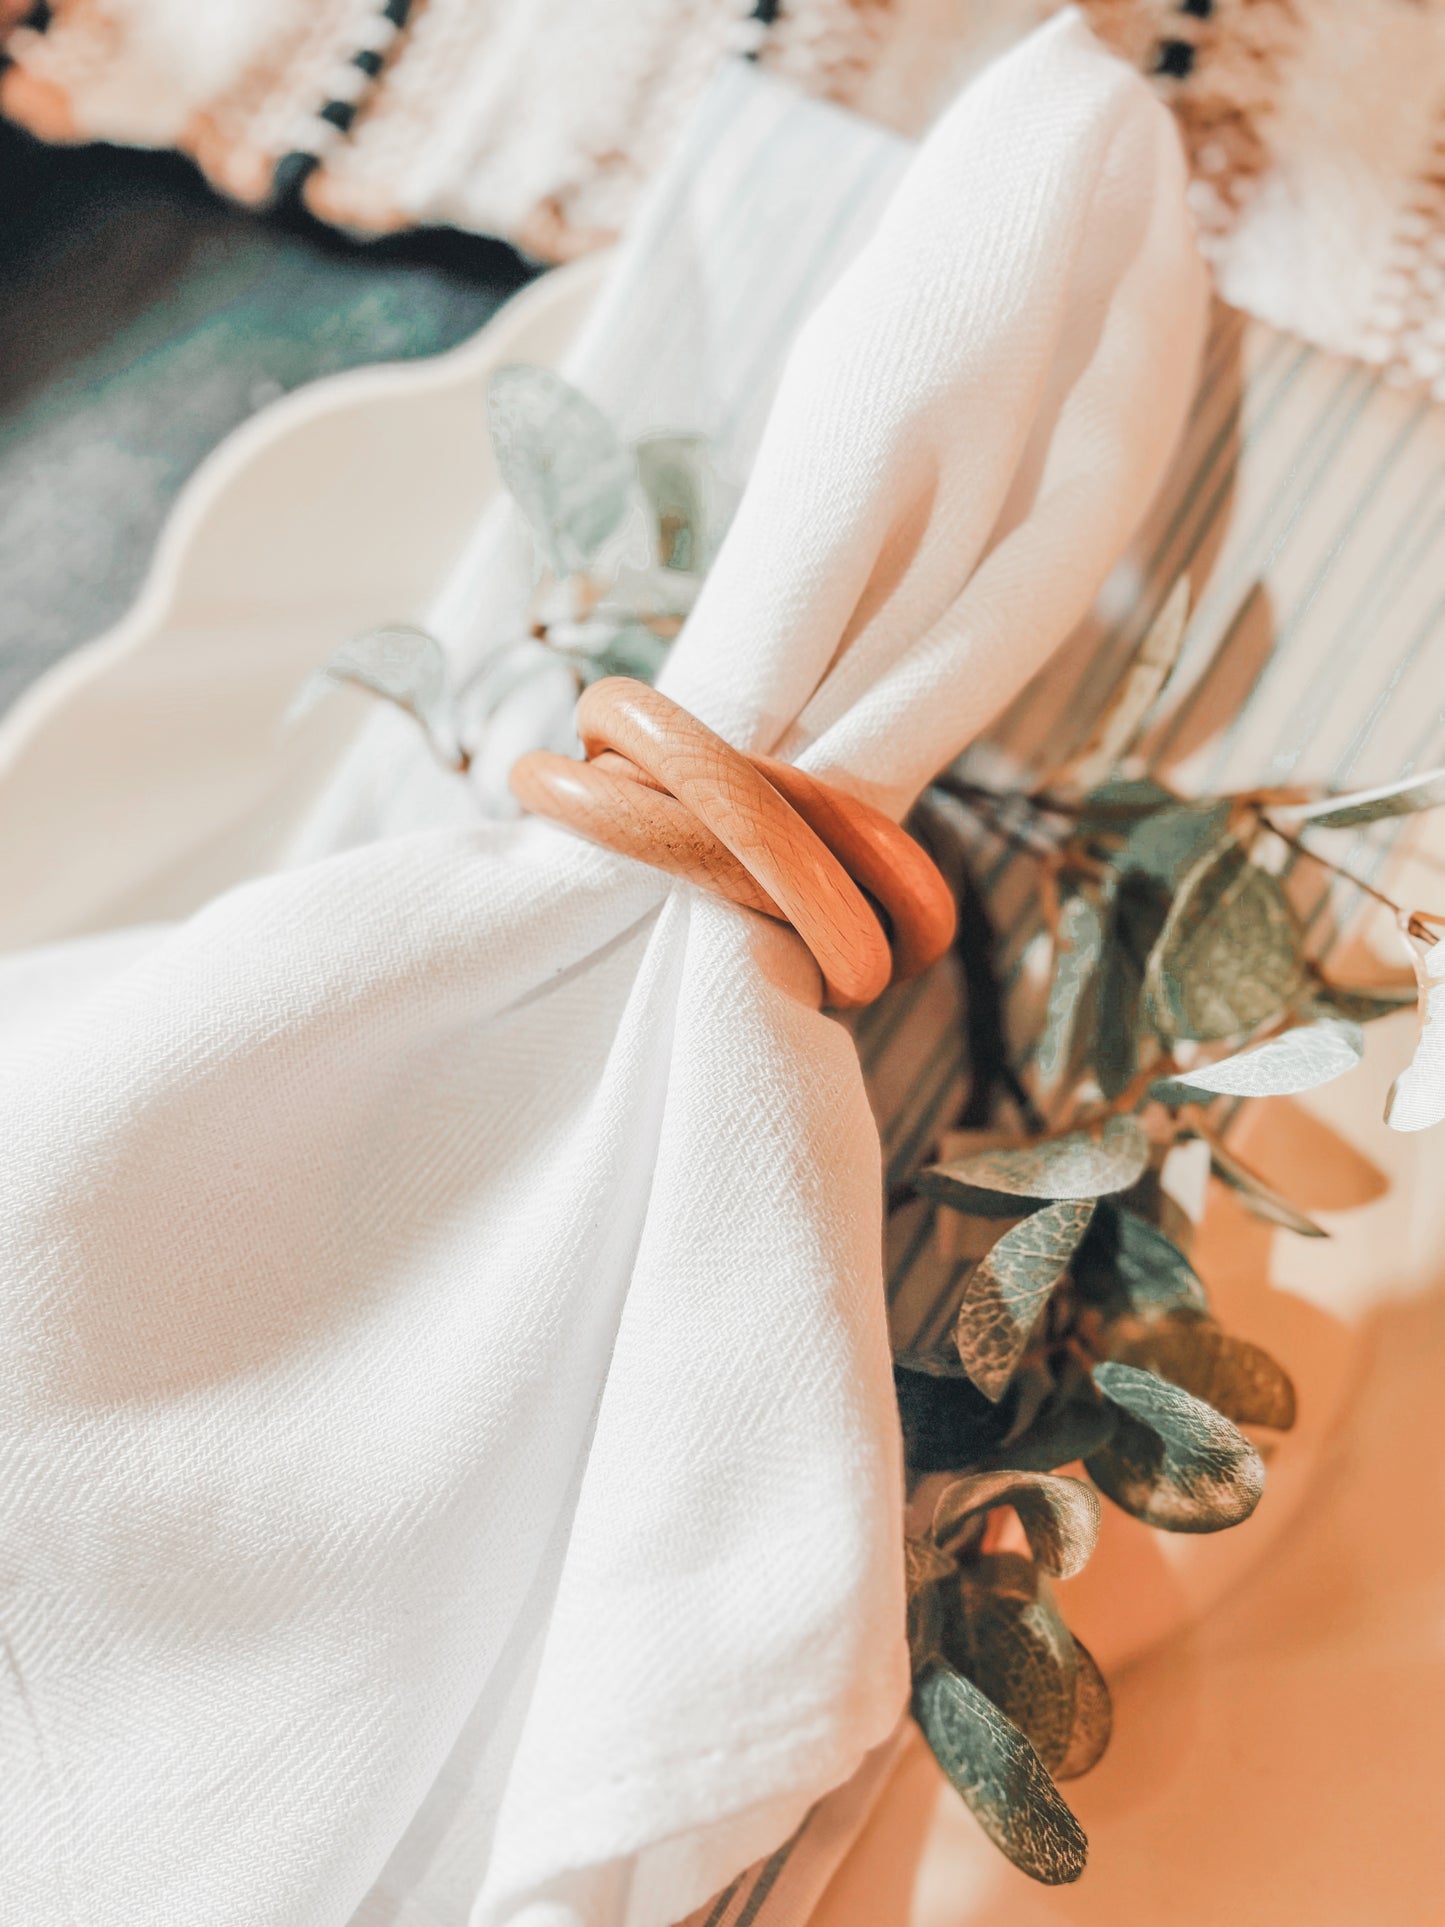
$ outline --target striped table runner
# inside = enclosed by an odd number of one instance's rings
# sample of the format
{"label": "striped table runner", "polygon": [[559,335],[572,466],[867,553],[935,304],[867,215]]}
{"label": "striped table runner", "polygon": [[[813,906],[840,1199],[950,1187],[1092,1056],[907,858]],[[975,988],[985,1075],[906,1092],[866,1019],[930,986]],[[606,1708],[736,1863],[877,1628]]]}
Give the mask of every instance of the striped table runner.
{"label": "striped table runner", "polygon": [[[1445,409],[1387,386],[1376,372],[1323,354],[1220,307],[1216,315],[1195,410],[1173,471],[1146,528],[1104,592],[1094,616],[965,763],[976,777],[1043,772],[1077,748],[1175,579],[1189,574],[1196,606],[1182,659],[1144,743],[1150,768],[1185,791],[1300,782],[1361,787],[1445,761],[1445,587],[1438,559],[1445,526]],[[962,1031],[940,1018],[937,984],[902,988],[863,1016],[857,1036],[879,1110],[890,1185],[910,1176],[960,1101],[964,1078]],[[897,1343],[924,1346],[946,1330],[962,1284],[962,1269],[941,1264],[923,1207],[894,1216],[888,1286]],[[1041,924],[1029,859],[984,847],[982,872],[998,934],[1004,986],[1018,986]],[[1320,870],[1302,880],[1309,936],[1322,957],[1350,935],[1365,893]],[[1333,859],[1371,884],[1424,826],[1404,820],[1334,839]],[[1433,895],[1445,904],[1445,873]]]}

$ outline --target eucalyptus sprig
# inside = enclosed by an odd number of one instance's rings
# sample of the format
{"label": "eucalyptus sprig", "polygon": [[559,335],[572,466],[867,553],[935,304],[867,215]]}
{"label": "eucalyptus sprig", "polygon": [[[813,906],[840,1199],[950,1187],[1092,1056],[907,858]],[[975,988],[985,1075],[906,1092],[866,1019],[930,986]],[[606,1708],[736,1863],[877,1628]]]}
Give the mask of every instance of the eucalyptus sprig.
{"label": "eucalyptus sprig", "polygon": [[470,676],[454,684],[441,643],[421,626],[401,622],[386,623],[346,642],[328,659],[301,697],[303,708],[325,687],[348,682],[409,712],[442,765],[466,773],[487,723],[503,703],[542,672],[561,664],[570,678],[566,709],[588,683],[613,674],[654,681],[694,601],[725,528],[729,501],[700,435],[654,435],[626,442],[588,396],[550,369],[511,363],[497,370],[488,386],[487,424],[493,460],[534,549],[534,587],[523,632],[503,641]]}
{"label": "eucalyptus sprig", "polygon": [[[1168,1532],[1213,1533],[1249,1518],[1264,1491],[1265,1462],[1245,1430],[1285,1431],[1295,1423],[1296,1393],[1284,1368],[1259,1346],[1223,1329],[1188,1255],[1194,1215],[1183,1203],[1213,1171],[1259,1218],[1312,1238],[1327,1234],[1226,1147],[1215,1112],[1221,1100],[1309,1090],[1353,1069],[1363,1055],[1363,1027],[1417,999],[1336,985],[1313,960],[1282,874],[1292,860],[1337,867],[1305,840],[1309,831],[1362,825],[1445,804],[1445,770],[1353,794],[1320,798],[1268,791],[1189,798],[1121,769],[1178,656],[1187,624],[1187,591],[1174,590],[1084,751],[1034,792],[996,791],[949,773],[937,785],[983,829],[1034,862],[1050,957],[1041,1028],[1023,1062],[1006,1052],[983,887],[966,880],[959,935],[965,985],[986,1016],[971,1028],[973,1085],[966,1114],[911,1189],[934,1204],[971,1258],[948,1345],[894,1361],[915,1522],[921,1502],[929,1519],[907,1545],[915,1715],[946,1774],[1009,1859],[1042,1882],[1072,1881],[1083,1869],[1087,1842],[1054,1783],[1094,1764],[1110,1736],[1109,1694],[1098,1668],[1064,1623],[1049,1582],[1084,1563],[1097,1530],[1097,1493],[1146,1524]],[[1385,899],[1414,953],[1423,1028],[1413,1062],[1390,1095],[1389,1122],[1413,1130],[1445,1115],[1445,923]],[[1010,1513],[1026,1549],[1004,1543]]]}
{"label": "eucalyptus sprig", "polygon": [[[1221,1103],[1316,1088],[1360,1062],[1364,1025],[1417,1002],[1423,1025],[1413,1060],[1390,1092],[1388,1122],[1409,1131],[1445,1120],[1445,917],[1398,905],[1309,840],[1445,804],[1445,769],[1342,796],[1266,790],[1188,798],[1126,765],[1184,644],[1189,600],[1183,582],[1169,596],[1084,749],[1033,791],[992,789],[950,771],[935,786],[983,830],[1033,861],[1050,954],[1042,1025],[1023,1061],[1008,1050],[984,887],[964,863],[957,871],[971,1089],[964,1115],[905,1193],[929,1199],[974,1251],[947,1346],[895,1360],[895,1380],[912,1496],[906,1562],[916,1718],[947,1775],[1003,1853],[1041,1882],[1077,1879],[1088,1843],[1055,1784],[1089,1770],[1109,1742],[1109,1687],[1064,1620],[1052,1588],[1090,1556],[1104,1498],[1161,1531],[1211,1533],[1247,1519],[1263,1492],[1264,1460],[1245,1430],[1285,1431],[1295,1422],[1295,1390],[1280,1363],[1219,1324],[1189,1253],[1194,1211],[1210,1171],[1263,1221],[1315,1239],[1326,1231],[1246,1165],[1223,1139]],[[603,674],[654,677],[698,590],[725,519],[704,444],[689,436],[624,442],[589,400],[549,370],[514,365],[493,377],[487,416],[496,466],[535,545],[535,587],[526,627],[454,687],[439,643],[414,625],[390,624],[342,646],[315,680],[354,683],[411,713],[445,766],[465,772],[489,718],[542,670],[567,669],[567,700]],[[1380,992],[1333,983],[1311,955],[1285,877],[1301,861],[1345,877],[1391,910],[1416,973],[1413,990]],[[626,535],[645,530],[645,563],[627,561]]]}

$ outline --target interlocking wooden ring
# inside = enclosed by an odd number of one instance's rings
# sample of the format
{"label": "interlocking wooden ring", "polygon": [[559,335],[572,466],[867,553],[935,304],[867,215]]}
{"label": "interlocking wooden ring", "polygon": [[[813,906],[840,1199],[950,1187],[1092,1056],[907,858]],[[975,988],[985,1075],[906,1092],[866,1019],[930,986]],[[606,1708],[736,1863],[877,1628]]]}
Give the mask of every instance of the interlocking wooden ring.
{"label": "interlocking wooden ring", "polygon": [[943,954],[953,937],[955,910],[946,882],[921,847],[881,811],[783,762],[744,755],[650,685],[622,677],[591,684],[578,703],[577,725],[587,762],[537,750],[520,758],[510,775],[511,790],[526,810],[544,815],[593,841],[792,925],[811,951],[823,975],[829,1004],[842,1008],[870,1003],[892,979],[916,975]]}

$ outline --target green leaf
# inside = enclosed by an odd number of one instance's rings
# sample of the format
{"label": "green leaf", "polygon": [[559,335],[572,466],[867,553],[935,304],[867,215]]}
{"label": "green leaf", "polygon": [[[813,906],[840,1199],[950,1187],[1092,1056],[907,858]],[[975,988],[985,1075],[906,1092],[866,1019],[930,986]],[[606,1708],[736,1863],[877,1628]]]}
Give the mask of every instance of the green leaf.
{"label": "green leaf", "polygon": [[1080,893],[1067,897],[1061,907],[1046,1012],[1035,1059],[1042,1092],[1071,1088],[1081,1072],[1090,1037],[1089,1011],[1104,943],[1104,919],[1100,909],[1090,896]]}
{"label": "green leaf", "polygon": [[909,1535],[904,1542],[906,1593],[910,1598],[929,1587],[942,1578],[951,1575],[956,1568],[956,1562],[952,1554],[944,1550],[932,1535]]}
{"label": "green leaf", "polygon": [[[957,1631],[945,1631],[945,1656],[958,1665],[1030,1742],[1046,1769],[1051,1770],[1067,1756],[1074,1723],[1076,1652],[1074,1642],[1042,1580],[1012,1554],[981,1558],[965,1570],[959,1590]],[[1027,1576],[1027,1588],[991,1586],[992,1567],[1022,1568]]]}
{"label": "green leaf", "polygon": [[1057,1779],[1077,1778],[1092,1769],[1107,1748],[1112,1733],[1112,1702],[1107,1683],[1088,1649],[1075,1637],[1074,1716],[1068,1744],[1064,1756],[1052,1770]]}
{"label": "green leaf", "polygon": [[1008,1231],[970,1274],[959,1312],[954,1337],[968,1374],[989,1399],[1001,1399],[1044,1304],[1066,1270],[1070,1258],[1088,1224],[1094,1208],[1092,1202],[1069,1200],[1051,1204]]}
{"label": "green leaf", "polygon": [[958,1470],[978,1463],[997,1448],[1008,1423],[1004,1414],[965,1376],[948,1377],[901,1362],[895,1364],[894,1379],[908,1467],[916,1474]]}
{"label": "green leaf", "polygon": [[931,1529],[935,1542],[946,1547],[964,1521],[1001,1505],[1015,1511],[1038,1563],[1056,1576],[1069,1577],[1082,1570],[1094,1548],[1101,1518],[1095,1492],[1081,1480],[1041,1473],[1002,1470],[970,1474],[947,1485],[937,1499]]}
{"label": "green leaf", "polygon": [[1242,1096],[1288,1095],[1321,1086],[1355,1068],[1363,1057],[1364,1041],[1361,1025],[1341,1018],[1326,1018],[1287,1030],[1264,1043],[1210,1064],[1189,1069],[1186,1088],[1204,1093],[1206,1102],[1215,1094]]}
{"label": "green leaf", "polygon": [[1141,1126],[1131,1117],[1110,1118],[1098,1135],[1079,1131],[1020,1147],[980,1151],[921,1173],[919,1188],[947,1203],[981,1190],[1028,1199],[1087,1199],[1128,1188],[1139,1179],[1149,1160],[1149,1142]]}
{"label": "green leaf", "polygon": [[707,443],[701,436],[654,436],[635,443],[638,476],[654,521],[658,561],[663,568],[688,573],[702,573],[711,560],[706,508],[707,486]]}
{"label": "green leaf", "polygon": [[949,1346],[935,1349],[903,1349],[894,1352],[894,1370],[909,1375],[920,1374],[927,1377],[967,1383],[967,1376],[954,1349]]}
{"label": "green leaf", "polygon": [[1083,749],[1063,774],[1069,785],[1090,791],[1110,773],[1128,751],[1176,663],[1185,636],[1189,606],[1189,583],[1183,576],[1174,585],[1142,641],[1123,678]]}
{"label": "green leaf", "polygon": [[1168,1044],[1184,1038],[1215,1042],[1246,1033],[1285,1012],[1303,982],[1304,970],[1298,924],[1278,880],[1257,866],[1236,838],[1208,852],[1184,875],[1145,970],[1146,1005],[1153,1025]]}
{"label": "green leaf", "polygon": [[1112,1100],[1127,1088],[1138,1068],[1141,1006],[1146,961],[1168,914],[1168,895],[1150,877],[1125,875],[1118,881],[1111,900],[1109,926],[1098,981],[1098,1017],[1093,1049],[1094,1068],[1103,1094]]}
{"label": "green leaf", "polygon": [[1414,1007],[1418,1002],[1417,991],[1411,987],[1393,991],[1369,991],[1338,985],[1317,978],[1313,987],[1313,1003],[1321,1010],[1355,1023],[1364,1024],[1397,1014],[1400,1010]]}
{"label": "green leaf", "polygon": [[1055,1376],[1044,1346],[1036,1346],[1024,1356],[1013,1375],[1003,1404],[1009,1412],[1008,1427],[999,1449],[1006,1453],[1011,1440],[1026,1431],[1055,1392]]}
{"label": "green leaf", "polygon": [[1205,1288],[1185,1255],[1161,1229],[1112,1200],[1102,1203],[1074,1259],[1073,1271],[1082,1297],[1106,1310],[1146,1316],[1179,1309],[1206,1311],[1208,1302]]}
{"label": "green leaf", "polygon": [[1208,1136],[1211,1168],[1220,1179],[1234,1190],[1252,1214],[1264,1221],[1278,1225],[1304,1237],[1325,1238],[1330,1234],[1284,1198],[1246,1164],[1214,1137]]}
{"label": "green leaf", "polygon": [[320,669],[293,709],[296,714],[309,707],[310,691],[331,684],[349,683],[394,704],[417,720],[445,761],[458,761],[456,723],[444,655],[435,637],[409,624],[387,624],[344,642]]}
{"label": "green leaf", "polygon": [[955,1595],[945,1585],[938,1589],[945,1603],[940,1629],[942,1658],[970,1677],[1029,1740],[1054,1777],[1079,1777],[1097,1763],[1111,1738],[1112,1712],[1108,1688],[1091,1654],[1067,1629],[1048,1587],[1035,1568],[1015,1554],[993,1554],[974,1559],[963,1569]]}
{"label": "green leaf", "polygon": [[630,677],[650,683],[655,680],[666,660],[671,643],[642,622],[627,622],[620,625],[603,647],[594,654],[578,659],[586,683],[613,675]]}
{"label": "green leaf", "polygon": [[1292,827],[1331,829],[1351,827],[1426,810],[1445,804],[1445,768],[1437,768],[1378,787],[1326,797],[1310,803],[1271,807],[1270,819]]}
{"label": "green leaf", "polygon": [[1133,1331],[1116,1330],[1110,1334],[1110,1354],[1116,1361],[1154,1373],[1196,1397],[1234,1423],[1289,1431],[1296,1419],[1295,1388],[1285,1371],[1263,1348],[1225,1332],[1210,1318],[1176,1316],[1150,1322]]}
{"label": "green leaf", "polygon": [[1106,955],[1099,982],[1099,1018],[1093,1049],[1095,1071],[1103,1096],[1113,1100],[1127,1089],[1138,1068],[1138,1015],[1143,979],[1125,955],[1113,947]]}
{"label": "green leaf", "polygon": [[1131,827],[1118,863],[1122,872],[1138,882],[1147,880],[1171,892],[1188,872],[1219,846],[1227,828],[1231,808],[1226,800],[1205,799],[1191,802],[1171,801],[1170,806],[1147,815]]}
{"label": "green leaf", "polygon": [[1158,812],[1175,806],[1181,801],[1174,793],[1149,778],[1114,778],[1090,790],[1078,807],[1076,819],[1079,833],[1086,838],[1126,834],[1131,826]]}
{"label": "green leaf", "polygon": [[955,1561],[937,1547],[931,1538],[907,1537],[904,1543],[906,1599],[906,1631],[913,1672],[917,1674],[943,1655],[945,1643],[945,1606],[940,1581],[955,1574]]}
{"label": "green leaf", "polygon": [[1148,1096],[1153,1100],[1173,1109],[1188,1105],[1207,1106],[1216,1101],[1217,1094],[1178,1078],[1162,1078],[1150,1083]]}
{"label": "green leaf", "polygon": [[1108,1360],[1094,1367],[1095,1383],[1121,1414],[1112,1440],[1086,1461],[1087,1470],[1101,1490],[1124,1510],[1159,1529],[1193,1533],[1212,1532],[1241,1522],[1252,1513],[1263,1491],[1264,1465],[1257,1452],[1225,1416],[1151,1372]]}
{"label": "green leaf", "polygon": [[560,579],[581,571],[624,520],[636,485],[635,462],[595,404],[552,370],[514,363],[496,370],[488,387],[488,423],[498,469],[551,569]]}
{"label": "green leaf", "polygon": [[1097,1395],[1062,1396],[1048,1402],[1024,1432],[994,1450],[991,1462],[1002,1469],[1049,1471],[1086,1458],[1111,1438],[1115,1424],[1114,1408]]}
{"label": "green leaf", "polygon": [[969,1679],[942,1665],[926,1674],[914,1690],[913,1714],[945,1774],[975,1815],[986,1834],[1015,1865],[1041,1883],[1057,1885],[1075,1881],[1084,1869],[1088,1842],[1028,1740]]}
{"label": "green leaf", "polygon": [[[906,1612],[906,1632],[912,1669],[916,1676],[943,1657],[945,1618],[944,1599],[936,1572],[917,1584],[909,1583]],[[911,1582],[914,1575],[908,1568],[908,1550],[915,1542],[905,1541],[906,1575]]]}
{"label": "green leaf", "polygon": [[1103,1095],[1115,1098],[1127,1088],[1138,1067],[1141,1032],[1147,1028],[1141,1020],[1148,962],[1168,919],[1176,881],[1202,855],[1218,845],[1228,823],[1229,805],[1222,801],[1184,803],[1164,792],[1167,802],[1128,823],[1123,844],[1114,859],[1118,874],[1112,895],[1110,920],[1099,977],[1099,1011],[1093,1061]]}
{"label": "green leaf", "polygon": [[1445,940],[1432,934],[1443,920],[1418,914],[1402,917],[1402,925],[1415,960],[1420,997],[1422,1028],[1410,1065],[1396,1078],[1388,1096],[1384,1118],[1397,1131],[1413,1131],[1427,1128],[1445,1119]]}
{"label": "green leaf", "polygon": [[913,1182],[914,1192],[958,1213],[966,1219],[981,1219],[994,1224],[1001,1219],[1020,1219],[1047,1202],[1048,1198],[1006,1193],[970,1184],[953,1175],[962,1161],[954,1161],[949,1164],[929,1167],[920,1172]]}

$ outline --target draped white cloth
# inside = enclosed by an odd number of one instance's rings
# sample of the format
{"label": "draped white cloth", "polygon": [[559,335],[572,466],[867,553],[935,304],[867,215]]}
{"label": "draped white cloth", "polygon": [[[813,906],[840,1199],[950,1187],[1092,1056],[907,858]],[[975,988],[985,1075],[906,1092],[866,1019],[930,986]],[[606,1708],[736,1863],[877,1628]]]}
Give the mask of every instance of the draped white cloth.
{"label": "draped white cloth", "polygon": [[[477,1814],[457,1922],[665,1927],[778,1841],[893,1728],[904,1701],[899,1456],[881,1295],[879,1149],[850,1035],[819,1009],[815,967],[791,934],[535,824],[475,823],[384,839],[232,889],[186,922],[18,955],[0,965],[0,1266],[6,1363],[0,1382],[0,1918],[17,1926],[327,1927],[384,1917],[365,1900],[407,1830],[441,1805]],[[999,711],[1078,620],[1148,503],[1182,424],[1205,310],[1173,124],[1137,79],[1067,14],[981,78],[926,141],[871,243],[800,333],[738,518],[665,675],[668,691],[744,748],[779,751],[901,815],[923,784]]]}

